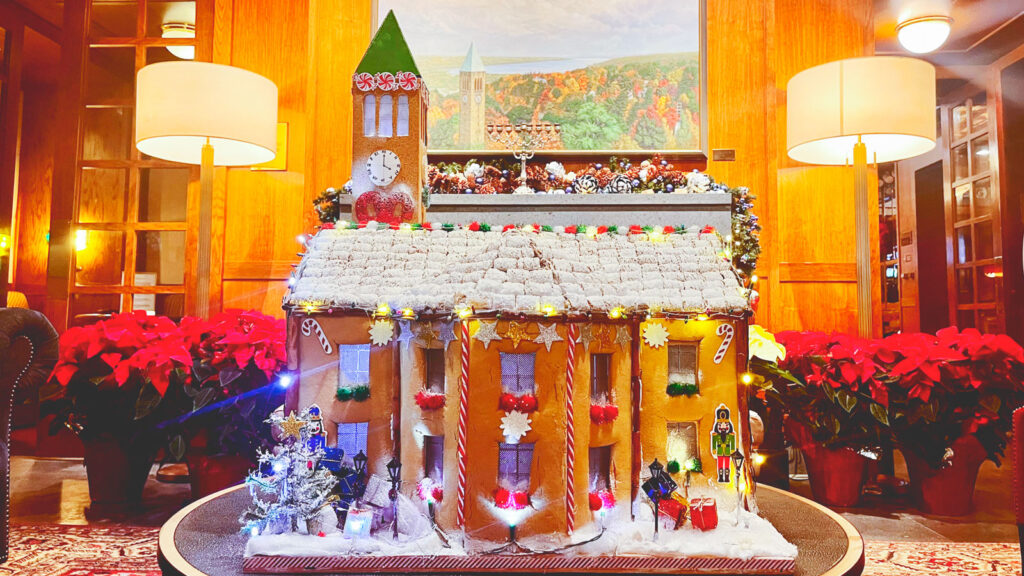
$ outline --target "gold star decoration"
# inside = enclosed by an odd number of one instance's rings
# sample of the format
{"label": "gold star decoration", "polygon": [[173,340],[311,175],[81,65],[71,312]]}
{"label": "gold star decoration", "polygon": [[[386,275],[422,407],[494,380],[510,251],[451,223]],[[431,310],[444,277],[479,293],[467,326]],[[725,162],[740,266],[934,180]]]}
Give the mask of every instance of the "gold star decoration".
{"label": "gold star decoration", "polygon": [[615,341],[615,329],[609,325],[603,325],[599,326],[597,338],[600,343],[605,347],[611,347]]}
{"label": "gold star decoration", "polygon": [[280,425],[283,435],[283,439],[290,437],[301,439],[301,433],[306,424],[306,420],[298,419],[293,411],[287,419],[281,420]]}
{"label": "gold star decoration", "polygon": [[512,340],[514,348],[518,348],[518,346],[522,340],[530,340],[530,339],[526,332],[525,326],[513,321],[509,322],[505,337]]}
{"label": "gold star decoration", "polygon": [[428,348],[432,347],[433,344],[438,341],[439,337],[437,332],[430,323],[421,323],[416,329],[416,339],[422,341],[424,345]]}
{"label": "gold star decoration", "polygon": [[593,325],[589,324],[583,324],[580,328],[579,335],[576,341],[583,344],[585,349],[589,347],[590,343],[596,339],[593,333]]}
{"label": "gold star decoration", "polygon": [[615,342],[617,344],[621,347],[626,347],[632,340],[628,327],[624,325],[619,325],[617,328]]}

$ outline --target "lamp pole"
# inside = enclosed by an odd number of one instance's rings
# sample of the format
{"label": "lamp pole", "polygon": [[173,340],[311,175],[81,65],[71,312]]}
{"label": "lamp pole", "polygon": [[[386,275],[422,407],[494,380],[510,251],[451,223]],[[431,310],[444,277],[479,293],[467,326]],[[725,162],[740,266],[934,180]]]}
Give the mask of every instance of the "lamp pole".
{"label": "lamp pole", "polygon": [[198,231],[198,243],[197,248],[195,306],[196,314],[201,318],[209,318],[212,239],[212,207],[214,164],[214,149],[207,137],[201,151],[200,182],[200,209]]}
{"label": "lamp pole", "polygon": [[872,279],[872,266],[869,217],[867,156],[866,146],[859,135],[853,150],[856,254],[857,299],[858,321],[858,334],[863,338],[871,338],[873,334]]}

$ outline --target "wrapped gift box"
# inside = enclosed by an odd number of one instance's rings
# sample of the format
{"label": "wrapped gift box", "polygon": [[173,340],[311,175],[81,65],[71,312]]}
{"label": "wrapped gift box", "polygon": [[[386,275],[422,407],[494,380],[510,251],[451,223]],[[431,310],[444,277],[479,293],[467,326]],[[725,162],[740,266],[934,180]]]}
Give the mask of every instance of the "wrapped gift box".
{"label": "wrapped gift box", "polygon": [[690,502],[690,515],[693,526],[702,530],[710,530],[716,528],[718,523],[717,504],[715,498],[696,498]]}

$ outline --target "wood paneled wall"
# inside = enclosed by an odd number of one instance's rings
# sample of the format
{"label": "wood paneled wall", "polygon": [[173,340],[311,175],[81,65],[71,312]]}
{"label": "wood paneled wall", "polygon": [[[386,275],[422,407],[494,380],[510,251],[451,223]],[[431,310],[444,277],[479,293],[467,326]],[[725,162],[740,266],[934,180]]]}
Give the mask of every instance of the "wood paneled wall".
{"label": "wood paneled wall", "polygon": [[54,119],[57,103],[56,92],[53,86],[32,84],[22,84],[21,139],[19,148],[18,171],[18,198],[15,217],[16,227],[14,282],[16,289],[26,294],[31,307],[40,311],[45,306],[48,247],[47,236],[49,227],[55,141],[58,135]]}
{"label": "wood paneled wall", "polygon": [[[787,81],[798,71],[827,61],[870,54],[873,50],[871,0],[707,0],[709,148],[734,148],[735,162],[708,162],[708,171],[717,179],[734,186],[749,186],[759,197],[756,210],[762,220],[761,305],[757,320],[775,330],[794,329],[856,331],[855,267],[852,169],[799,165],[786,156],[785,111]],[[255,307],[278,314],[286,276],[300,249],[296,235],[314,230],[310,201],[323,188],[342,185],[349,177],[351,145],[349,79],[370,38],[371,0],[217,0],[213,60],[254,70],[277,82],[280,92],[280,121],[288,123],[288,170],[283,172],[256,172],[238,168],[218,171],[215,211],[215,273],[223,274],[222,307]],[[877,261],[877,218],[873,218],[872,247]],[[880,330],[880,309],[875,305],[875,330]],[[872,288],[880,305],[877,274]]]}

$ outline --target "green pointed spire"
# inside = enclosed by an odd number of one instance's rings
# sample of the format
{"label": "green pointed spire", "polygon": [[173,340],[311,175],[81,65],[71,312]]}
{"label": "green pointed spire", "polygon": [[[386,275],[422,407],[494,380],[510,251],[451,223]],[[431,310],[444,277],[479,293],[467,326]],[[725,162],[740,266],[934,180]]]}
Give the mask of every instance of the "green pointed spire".
{"label": "green pointed spire", "polygon": [[420,77],[420,73],[392,10],[388,13],[372,40],[357,68],[356,73],[365,73],[374,74],[385,72],[396,73],[402,71],[412,72]]}

